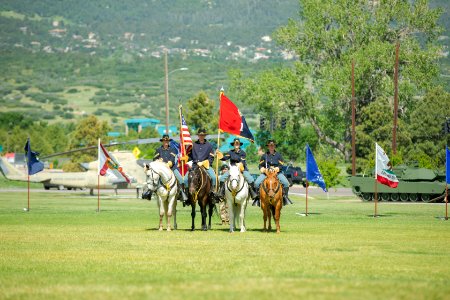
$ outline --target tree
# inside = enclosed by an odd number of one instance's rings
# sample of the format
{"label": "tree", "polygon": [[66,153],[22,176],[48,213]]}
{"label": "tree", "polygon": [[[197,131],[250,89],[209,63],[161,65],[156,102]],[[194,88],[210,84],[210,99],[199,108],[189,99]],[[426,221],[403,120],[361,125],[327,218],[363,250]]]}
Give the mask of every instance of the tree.
{"label": "tree", "polygon": [[[103,143],[109,143],[109,138],[107,135],[108,131],[110,131],[110,127],[106,121],[101,122],[93,115],[91,115],[79,121],[74,132],[70,142],[70,149],[74,149],[83,147],[94,146],[98,144],[99,137]],[[75,152],[71,157],[73,162],[77,163],[82,162],[89,162],[97,159],[97,149],[87,151],[79,152]]]}
{"label": "tree", "polygon": [[415,120],[409,126],[409,130],[412,142],[410,146],[407,150],[407,154],[410,160],[414,160],[419,162],[419,167],[438,168],[445,165],[445,146],[450,143],[450,134],[446,134],[442,131],[444,122],[446,121],[446,117],[450,117],[450,94],[444,91],[443,87],[436,87],[428,92],[419,102],[411,114],[411,120]]}
{"label": "tree", "polygon": [[[356,61],[355,82],[357,105],[357,121],[361,123],[361,113],[363,108],[380,98],[388,99],[392,104],[393,90],[393,73],[395,45],[400,42],[400,75],[399,88],[400,118],[409,119],[409,115],[417,103],[415,96],[422,94],[431,87],[438,74],[437,60],[440,56],[440,47],[436,46],[438,37],[441,30],[436,24],[441,13],[441,9],[429,9],[427,0],[409,1],[374,1],[326,0],[322,1],[308,0],[301,0],[300,21],[289,20],[288,24],[277,31],[275,37],[279,44],[296,53],[300,60],[292,67],[275,72],[271,70],[259,75],[253,79],[236,83],[247,97],[247,103],[255,103],[258,108],[265,112],[270,112],[279,107],[289,110],[290,114],[303,119],[311,124],[320,139],[343,154],[344,158],[348,161],[351,153],[348,146],[351,134],[351,88],[350,84],[351,62]],[[234,82],[243,78],[236,77]],[[264,95],[258,91],[265,91]]]}
{"label": "tree", "polygon": [[206,93],[202,91],[194,97],[188,100],[187,105],[187,110],[185,114],[186,120],[190,128],[195,128],[197,129],[204,128],[211,133],[217,129],[218,117],[217,113],[213,112],[214,106],[215,106],[214,101],[210,100],[206,94]]}

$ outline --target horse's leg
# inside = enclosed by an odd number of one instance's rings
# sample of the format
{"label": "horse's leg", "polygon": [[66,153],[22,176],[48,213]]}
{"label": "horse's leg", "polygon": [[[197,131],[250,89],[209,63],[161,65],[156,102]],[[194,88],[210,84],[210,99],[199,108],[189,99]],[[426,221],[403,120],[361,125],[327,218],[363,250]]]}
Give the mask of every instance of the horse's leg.
{"label": "horse's leg", "polygon": [[266,208],[265,199],[262,199],[262,197],[260,202],[261,208],[263,212],[263,216],[264,224],[263,231],[267,231],[266,225],[267,219],[267,213]]}
{"label": "horse's leg", "polygon": [[234,206],[232,202],[233,201],[228,201],[228,198],[227,200],[229,217],[229,225],[230,227],[229,232],[232,233],[234,232],[235,224],[234,210]]}
{"label": "horse's leg", "polygon": [[240,208],[240,216],[239,214],[240,220],[240,226],[241,232],[245,232],[246,230],[244,222],[245,214],[245,205],[246,204],[242,203],[239,208]]}
{"label": "horse's leg", "polygon": [[280,232],[280,217],[282,205],[282,199],[280,199],[277,204],[275,208],[275,212],[274,216],[276,224],[276,228],[278,235]]}
{"label": "horse's leg", "polygon": [[171,214],[172,216],[171,207],[171,197],[169,194],[169,199],[168,199],[164,202],[165,204],[165,212],[167,228],[167,231],[171,231]]}
{"label": "horse's leg", "polygon": [[164,203],[162,203],[162,199],[158,194],[158,205],[160,218],[159,223],[159,230],[162,231],[163,229],[163,223],[164,209]]}
{"label": "horse's leg", "polygon": [[268,231],[271,231],[272,227],[271,229],[271,211],[270,204],[269,204],[266,209],[267,210],[268,218]]}
{"label": "horse's leg", "polygon": [[191,213],[192,221],[191,231],[194,231],[195,229],[195,224],[194,222],[196,213],[195,211],[196,207],[196,203],[194,202],[193,201],[191,205],[192,209]]}
{"label": "horse's leg", "polygon": [[214,204],[210,203],[209,202],[209,206],[208,217],[209,217],[208,224],[208,230],[212,229],[211,228],[211,220],[213,212]]}
{"label": "horse's leg", "polygon": [[203,201],[206,199],[202,199],[200,206],[202,221],[202,229],[203,231],[207,231],[207,223],[206,225],[207,214],[206,201]]}
{"label": "horse's leg", "polygon": [[177,222],[176,218],[177,210],[177,206],[176,193],[175,196],[173,198],[173,203],[171,207],[172,209],[173,221],[174,219],[173,223],[174,223],[173,229],[176,230],[177,230]]}

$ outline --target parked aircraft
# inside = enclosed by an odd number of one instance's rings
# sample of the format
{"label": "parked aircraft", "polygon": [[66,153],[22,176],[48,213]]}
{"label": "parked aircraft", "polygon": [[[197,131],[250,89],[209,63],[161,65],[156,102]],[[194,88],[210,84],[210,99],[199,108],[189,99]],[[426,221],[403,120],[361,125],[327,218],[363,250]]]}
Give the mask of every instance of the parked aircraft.
{"label": "parked aircraft", "polygon": [[[42,183],[45,189],[49,189],[55,187],[61,189],[89,189],[91,196],[98,185],[98,179],[97,175],[98,169],[98,160],[82,165],[86,170],[86,172],[68,172],[49,170],[46,169],[34,175],[30,175],[30,182],[35,182]],[[112,154],[120,163],[124,170],[131,178],[131,183],[128,183],[124,180],[113,177],[104,176],[100,176],[99,184],[100,189],[117,189],[135,188],[138,194],[146,179],[143,167],[145,162],[150,162],[151,160],[136,159],[131,151],[113,151]],[[22,170],[9,163],[4,157],[0,157],[0,170],[7,179],[19,181],[28,181],[27,169]],[[138,144],[160,143],[159,138],[150,138],[148,139],[141,139],[124,142],[114,143],[103,145],[105,147],[118,146],[126,144]],[[84,148],[72,150],[40,157],[41,161],[51,157],[63,155],[81,151],[96,149],[98,145]],[[217,139],[217,135],[208,135],[207,138],[213,140]],[[179,137],[173,137],[174,141],[179,141]],[[198,137],[194,134],[193,139]]]}
{"label": "parked aircraft", "polygon": [[[52,187],[72,189],[80,188],[81,189],[90,189],[90,193],[93,194],[94,189],[97,189],[98,181],[97,173],[98,161],[88,163],[86,172],[66,172],[50,170],[46,170],[30,176],[30,182],[35,182],[42,183],[46,190]],[[118,151],[112,153],[117,159],[123,167],[124,171],[131,177],[131,183],[127,183],[125,180],[116,178],[113,176],[100,176],[99,185],[100,189],[116,189],[135,188],[139,190],[145,180],[145,174],[143,168],[144,160],[137,160],[134,156],[131,151]],[[7,179],[21,181],[27,181],[28,177],[26,169],[21,170],[8,162],[5,158],[0,157],[0,168],[2,172]]]}

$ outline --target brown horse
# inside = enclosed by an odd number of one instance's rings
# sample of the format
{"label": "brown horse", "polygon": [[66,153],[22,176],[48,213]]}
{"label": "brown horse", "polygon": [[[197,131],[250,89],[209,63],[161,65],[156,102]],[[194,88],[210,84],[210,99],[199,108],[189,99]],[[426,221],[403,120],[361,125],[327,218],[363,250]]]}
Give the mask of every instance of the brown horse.
{"label": "brown horse", "polygon": [[[191,204],[192,210],[191,214],[192,218],[192,225],[191,230],[194,231],[195,229],[195,220],[196,210],[195,212],[197,202],[199,203],[202,219],[202,230],[207,231],[205,230],[211,229],[211,219],[213,211],[214,205],[213,199],[209,196],[211,188],[211,184],[210,179],[206,171],[203,167],[199,167],[197,164],[193,164],[193,167],[189,171],[188,176],[189,198]],[[206,218],[207,216],[206,207],[208,204],[209,206],[208,212],[209,216],[209,222],[207,227],[206,223]]]}
{"label": "brown horse", "polygon": [[276,224],[277,233],[280,233],[280,222],[279,224],[281,210],[282,206],[282,186],[281,182],[277,179],[277,172],[273,168],[269,168],[271,169],[266,170],[265,175],[267,176],[262,183],[262,187],[260,190],[261,208],[263,211],[264,226],[263,230],[267,232],[266,226],[267,218],[269,223],[268,226],[268,230],[271,231],[271,215],[272,215]]}

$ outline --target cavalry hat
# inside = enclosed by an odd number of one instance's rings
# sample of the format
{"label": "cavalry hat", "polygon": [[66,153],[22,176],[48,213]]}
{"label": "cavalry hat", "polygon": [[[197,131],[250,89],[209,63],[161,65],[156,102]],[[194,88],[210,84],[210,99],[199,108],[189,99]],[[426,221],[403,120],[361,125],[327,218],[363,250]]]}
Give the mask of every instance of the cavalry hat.
{"label": "cavalry hat", "polygon": [[161,142],[164,141],[172,141],[172,139],[168,136],[170,135],[164,134],[160,140]]}
{"label": "cavalry hat", "polygon": [[236,142],[239,142],[240,146],[244,145],[243,144],[239,139],[240,138],[235,138],[232,143],[229,144],[232,146],[234,146]]}
{"label": "cavalry hat", "polygon": [[223,171],[225,169],[229,169],[229,166],[225,164],[223,164],[220,169],[220,171]]}
{"label": "cavalry hat", "polygon": [[207,133],[205,129],[203,128],[202,128],[197,131],[197,135],[207,135]]}
{"label": "cavalry hat", "polygon": [[267,142],[266,146],[270,146],[268,145],[272,144],[276,146],[276,144],[275,140],[271,139],[270,138]]}

